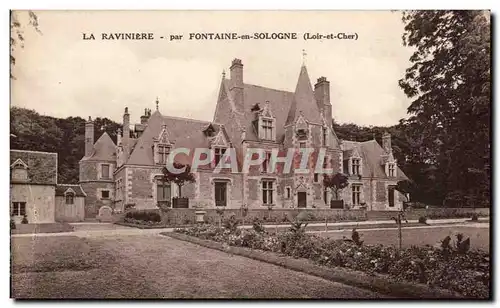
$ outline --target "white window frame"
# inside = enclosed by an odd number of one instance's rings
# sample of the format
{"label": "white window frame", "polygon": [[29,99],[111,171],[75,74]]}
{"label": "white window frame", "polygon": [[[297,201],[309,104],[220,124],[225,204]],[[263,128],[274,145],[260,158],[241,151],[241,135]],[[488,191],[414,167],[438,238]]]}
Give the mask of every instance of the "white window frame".
{"label": "white window frame", "polygon": [[158,164],[162,165],[166,165],[167,164],[169,155],[171,150],[171,146],[167,144],[163,143],[159,143],[158,145],[157,143],[157,150]]}
{"label": "white window frame", "polygon": [[264,117],[260,117],[259,121],[261,134],[260,139],[272,141],[276,140],[275,139],[275,120],[274,118]]}
{"label": "white window frame", "polygon": [[[27,215],[27,202],[21,201],[14,201],[16,202],[12,202],[12,211],[11,216],[15,216],[22,217],[26,215]],[[24,206],[24,215],[21,214],[21,207],[22,203]]]}

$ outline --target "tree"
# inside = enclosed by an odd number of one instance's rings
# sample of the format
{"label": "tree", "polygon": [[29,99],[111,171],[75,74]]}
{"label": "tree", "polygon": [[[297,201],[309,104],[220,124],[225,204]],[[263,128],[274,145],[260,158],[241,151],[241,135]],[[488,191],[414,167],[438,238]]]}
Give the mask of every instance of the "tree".
{"label": "tree", "polygon": [[[434,176],[433,183],[441,192],[436,194],[443,200],[451,194],[474,199],[474,202],[488,202],[490,193],[489,180],[490,150],[490,106],[491,102],[490,45],[490,12],[478,11],[408,11],[403,14],[405,29],[403,45],[416,48],[409,61],[413,64],[406,71],[404,78],[400,80],[399,84],[407,96],[412,99],[408,112],[410,116],[406,122],[406,133],[419,151],[415,161],[423,166],[426,174]],[[474,182],[462,180],[470,177],[470,170],[489,170]],[[432,167],[435,172],[429,172],[428,167]],[[426,181],[422,178],[418,183]]]}
{"label": "tree", "polygon": [[400,180],[402,181],[398,181],[396,186],[395,189],[400,192],[404,194],[406,196],[408,203],[410,200],[410,195],[415,192],[415,183],[410,180]]}
{"label": "tree", "polygon": [[339,200],[339,194],[341,190],[348,186],[348,177],[345,175],[341,173],[337,173],[334,175],[330,175],[326,174],[324,175],[323,184],[326,187],[332,189],[335,195],[335,200]]}
{"label": "tree", "polygon": [[[16,59],[14,55],[16,48],[19,47],[24,48],[24,30],[22,25],[19,19],[19,15],[20,11],[16,11],[10,10],[10,28],[11,32],[10,37],[10,61],[11,65],[16,65]],[[34,28],[37,33],[42,34],[38,27],[39,26],[38,22],[38,18],[36,14],[32,11],[28,11],[28,25]],[[10,77],[14,78],[11,72]]]}
{"label": "tree", "polygon": [[169,183],[174,183],[178,185],[179,191],[179,197],[182,197],[182,186],[186,183],[192,183],[196,181],[193,173],[191,173],[191,169],[190,165],[185,165],[177,162],[173,162],[173,167],[176,169],[185,169],[181,172],[177,173],[171,172],[165,167],[162,168],[162,173],[163,175],[162,180]]}

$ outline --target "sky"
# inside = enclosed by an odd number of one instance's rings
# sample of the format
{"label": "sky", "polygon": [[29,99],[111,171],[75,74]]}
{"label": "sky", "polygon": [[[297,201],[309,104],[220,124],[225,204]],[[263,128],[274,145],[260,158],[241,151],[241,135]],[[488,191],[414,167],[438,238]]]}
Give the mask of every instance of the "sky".
{"label": "sky", "polygon": [[[121,123],[124,108],[128,106],[132,122],[138,122],[145,108],[155,109],[155,99],[159,98],[159,109],[162,114],[210,121],[213,117],[223,70],[228,72],[232,59],[239,58],[244,63],[244,82],[284,90],[294,91],[302,63],[306,64],[312,83],[322,75],[330,81],[332,113],[336,122],[363,125],[393,125],[405,117],[410,101],[398,86],[398,81],[410,65],[411,49],[402,45],[403,25],[400,12],[380,11],[180,11],[37,11],[40,34],[31,27],[24,28],[24,48],[16,48],[13,53],[17,61],[12,70],[15,79],[11,81],[11,105],[37,110],[41,114],[59,117],[77,116],[106,117]],[[188,40],[172,41],[158,37],[181,33],[186,38],[192,32],[236,32],[240,34],[259,32],[297,32],[299,40],[205,41]],[[100,40],[101,33],[153,32],[156,39],[150,41]],[[301,36],[305,33],[357,33],[358,40],[303,40]],[[26,26],[27,12],[18,11],[19,20]],[[97,40],[82,40],[83,34],[93,33]]]}

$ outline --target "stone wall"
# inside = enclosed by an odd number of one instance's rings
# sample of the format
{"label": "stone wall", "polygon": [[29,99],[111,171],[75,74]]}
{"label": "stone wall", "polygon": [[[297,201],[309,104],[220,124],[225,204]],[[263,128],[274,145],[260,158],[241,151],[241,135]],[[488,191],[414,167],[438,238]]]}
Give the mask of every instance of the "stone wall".
{"label": "stone wall", "polygon": [[[98,213],[100,207],[106,205],[112,207],[114,206],[113,202],[114,198],[114,182],[107,182],[103,181],[101,182],[95,181],[97,182],[84,182],[80,183],[81,187],[87,195],[85,199],[85,218],[95,218]],[[109,198],[102,198],[102,190],[109,190]]]}
{"label": "stone wall", "polygon": [[[55,223],[55,186],[51,185],[40,185],[18,184],[11,184],[10,197],[10,206],[12,210],[13,202],[26,202],[26,214],[29,223]],[[23,217],[14,217],[16,223],[20,223]]]}

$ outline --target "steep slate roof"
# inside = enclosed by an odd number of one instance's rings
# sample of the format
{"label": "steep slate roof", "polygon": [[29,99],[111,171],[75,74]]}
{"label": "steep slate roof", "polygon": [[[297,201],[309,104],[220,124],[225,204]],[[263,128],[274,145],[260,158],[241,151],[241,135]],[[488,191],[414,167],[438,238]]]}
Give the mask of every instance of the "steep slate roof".
{"label": "steep slate roof", "polygon": [[[370,176],[378,178],[387,178],[384,168],[382,165],[383,156],[385,153],[384,149],[379,145],[377,141],[371,140],[363,142],[359,142],[344,140],[342,140],[343,151],[345,160],[351,154],[354,147],[358,147],[360,154],[362,158],[363,166],[363,170],[369,170]],[[397,180],[403,180],[408,178],[398,165],[397,170]]]}
{"label": "steep slate roof", "polygon": [[[163,116],[159,111],[155,111],[151,116],[143,133],[138,139],[133,151],[131,154],[127,164],[149,165],[154,166],[153,152],[152,148],[154,144],[153,138],[157,138],[162,131],[162,127],[165,123],[167,129],[170,142],[174,144],[174,148],[185,148],[192,149],[191,154],[193,154],[195,148],[208,148],[210,141],[203,132],[211,123],[217,134],[222,127],[219,124],[210,122],[177,117]],[[191,160],[184,155],[180,154],[176,156],[176,161],[186,164],[191,164]]]}
{"label": "steep slate roof", "polygon": [[94,144],[92,153],[90,157],[83,157],[82,160],[89,160],[110,161],[116,161],[116,146],[109,135],[105,131],[100,137]]}
{"label": "steep slate roof", "polygon": [[56,197],[57,196],[62,196],[66,195],[64,193],[70,188],[74,191],[76,196],[81,197],[86,197],[86,193],[85,193],[80,185],[70,184],[57,184],[55,192]]}
{"label": "steep slate roof", "polygon": [[307,121],[314,123],[321,124],[322,121],[319,109],[315,99],[314,94],[308,74],[305,65],[303,65],[300,72],[294,95],[287,118],[285,124],[290,124],[296,121],[300,114],[304,116]]}
{"label": "steep slate roof", "polygon": [[254,115],[251,109],[257,102],[262,109],[266,101],[269,101],[269,106],[271,111],[276,119],[276,137],[278,141],[284,136],[284,127],[286,118],[293,99],[293,93],[287,91],[268,88],[250,84],[244,84],[244,114],[243,118],[246,130],[246,139],[256,141],[258,140],[257,135],[252,123],[254,119]]}
{"label": "steep slate roof", "polygon": [[21,159],[28,167],[27,171],[28,179],[27,183],[38,184],[53,185],[57,184],[57,153],[44,152],[20,150],[10,150],[10,165],[12,165],[16,160]]}

